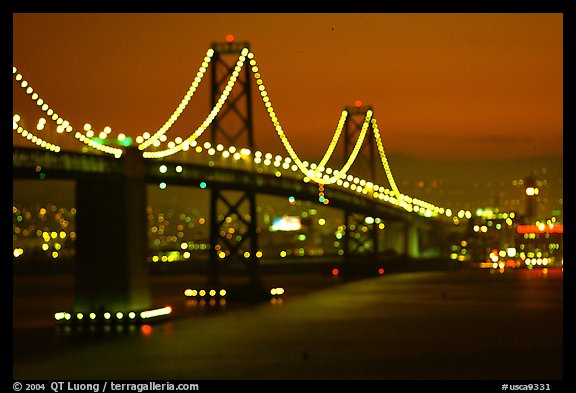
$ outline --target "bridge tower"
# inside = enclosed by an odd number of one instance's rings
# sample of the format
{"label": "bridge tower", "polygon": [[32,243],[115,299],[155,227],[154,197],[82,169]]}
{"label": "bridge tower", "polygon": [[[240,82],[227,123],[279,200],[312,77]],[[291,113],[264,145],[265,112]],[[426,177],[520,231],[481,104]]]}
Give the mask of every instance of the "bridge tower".
{"label": "bridge tower", "polygon": [[[258,248],[256,194],[253,184],[235,189],[212,185],[210,191],[210,244],[208,278],[208,285],[219,285],[221,264],[239,262],[244,265],[249,281],[246,289],[255,290],[260,289],[260,282],[258,268],[260,254]],[[211,143],[215,145],[221,143],[226,146],[242,146],[254,151],[254,147],[250,67],[245,63],[243,68],[236,78],[236,83],[229,96],[211,125]],[[212,43],[213,52],[211,75],[211,109],[216,104],[230,77],[238,67],[238,62],[243,50],[249,48],[249,44],[245,42]]]}
{"label": "bridge tower", "polygon": [[[345,276],[351,274],[352,260],[359,257],[376,256],[379,250],[378,239],[380,219],[356,213],[349,210],[344,210],[344,220],[346,231],[343,240],[344,255],[343,272]],[[343,130],[343,140],[344,160],[352,154],[357,140],[360,133],[368,111],[373,110],[371,106],[349,106],[345,108],[348,113]],[[377,160],[375,142],[372,127],[370,123],[363,143],[358,153],[354,166],[357,172],[365,174],[366,178],[376,183],[376,166]]]}
{"label": "bridge tower", "polygon": [[120,163],[121,167],[118,172],[104,175],[100,173],[87,174],[77,179],[75,196],[78,213],[76,223],[77,238],[76,245],[75,286],[75,305],[73,309],[77,312],[118,311],[125,313],[149,308],[151,304],[146,258],[147,242],[146,195],[145,166],[141,153],[136,148],[128,148]]}

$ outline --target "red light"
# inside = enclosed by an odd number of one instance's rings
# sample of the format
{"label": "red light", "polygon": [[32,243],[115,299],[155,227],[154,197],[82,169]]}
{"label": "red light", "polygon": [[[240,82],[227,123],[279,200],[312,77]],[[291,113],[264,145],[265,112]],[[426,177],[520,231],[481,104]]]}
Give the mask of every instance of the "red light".
{"label": "red light", "polygon": [[555,224],[551,225],[540,226],[534,225],[517,225],[517,233],[521,234],[532,233],[552,233],[563,234],[563,224]]}
{"label": "red light", "polygon": [[362,106],[362,102],[360,100],[356,100],[354,104],[356,106],[354,107],[360,108]]}
{"label": "red light", "polygon": [[152,327],[150,325],[146,324],[141,326],[141,330],[142,334],[147,335],[151,334],[152,330]]}
{"label": "red light", "polygon": [[331,272],[334,277],[338,276],[339,274],[339,269],[337,268],[333,268]]}
{"label": "red light", "polygon": [[378,272],[379,275],[383,275],[385,272],[386,271],[382,268],[380,268],[379,267]]}
{"label": "red light", "polygon": [[234,36],[231,34],[227,34],[226,36],[226,40],[228,43],[232,43],[234,40]]}

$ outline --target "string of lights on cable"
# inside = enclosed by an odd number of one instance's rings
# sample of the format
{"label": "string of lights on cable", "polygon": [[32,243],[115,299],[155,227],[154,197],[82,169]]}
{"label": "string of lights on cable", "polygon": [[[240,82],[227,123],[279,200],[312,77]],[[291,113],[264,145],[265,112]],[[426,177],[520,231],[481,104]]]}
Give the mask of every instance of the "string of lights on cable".
{"label": "string of lights on cable", "polygon": [[[13,117],[13,128],[20,136],[41,147],[46,149],[57,153],[60,152],[61,148],[59,145],[50,143],[44,140],[33,133],[25,129],[18,124],[20,120],[20,116],[16,113]],[[40,121],[39,124],[43,124]]]}
{"label": "string of lights on cable", "polygon": [[[237,79],[246,59],[246,54],[248,53],[248,49],[244,48],[228,81],[216,104],[212,109],[207,117],[201,125],[190,136],[178,143],[172,145],[166,149],[152,152],[144,152],[143,154],[144,158],[160,158],[172,155],[182,150],[186,151],[197,138],[201,136],[210,125],[221,109],[226,101]],[[144,149],[141,144],[138,148]]]}
{"label": "string of lights on cable", "polygon": [[[123,151],[122,149],[106,145],[93,140],[85,135],[84,133],[77,131],[75,133],[73,128],[69,121],[59,116],[31,86],[28,81],[24,79],[23,75],[19,73],[16,67],[13,67],[13,76],[20,86],[40,108],[50,119],[57,124],[57,133],[63,133],[65,132],[73,135],[79,141],[90,147],[102,152],[113,155],[118,158],[122,155]],[[13,117],[18,116],[19,115],[15,113]]]}
{"label": "string of lights on cable", "polygon": [[214,53],[214,49],[209,49],[206,54],[200,67],[192,83],[189,87],[187,92],[176,109],[160,129],[159,129],[151,136],[146,133],[136,138],[136,142],[139,143],[138,149],[143,150],[154,144],[155,148],[159,146],[159,141],[178,119],[187,106],[196,91],[206,72]]}
{"label": "string of lights on cable", "polygon": [[[301,160],[289,141],[280,123],[267,92],[252,52],[247,55],[250,59],[251,69],[255,78],[263,101],[276,132],[289,155],[308,180],[323,184],[333,184],[338,180],[346,177],[347,172],[353,163],[362,145],[363,140],[372,115],[372,111],[368,111],[360,133],[354,148],[347,161],[341,169],[334,172],[333,177],[327,174],[323,174],[320,170],[320,166],[317,166],[317,170],[308,169]],[[335,135],[340,133],[344,123],[341,118],[338,128],[324,157],[327,161],[335,147],[339,136]]]}

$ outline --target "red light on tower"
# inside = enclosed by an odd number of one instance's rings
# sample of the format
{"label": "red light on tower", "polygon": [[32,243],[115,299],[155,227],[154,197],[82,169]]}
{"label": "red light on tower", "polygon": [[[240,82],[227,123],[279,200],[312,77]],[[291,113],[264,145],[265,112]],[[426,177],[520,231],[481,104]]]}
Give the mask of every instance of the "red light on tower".
{"label": "red light on tower", "polygon": [[354,107],[360,108],[362,106],[362,102],[360,100],[356,100],[354,104],[356,106]]}
{"label": "red light on tower", "polygon": [[227,34],[225,39],[227,39],[225,40],[229,43],[232,43],[234,40],[234,36],[231,34]]}

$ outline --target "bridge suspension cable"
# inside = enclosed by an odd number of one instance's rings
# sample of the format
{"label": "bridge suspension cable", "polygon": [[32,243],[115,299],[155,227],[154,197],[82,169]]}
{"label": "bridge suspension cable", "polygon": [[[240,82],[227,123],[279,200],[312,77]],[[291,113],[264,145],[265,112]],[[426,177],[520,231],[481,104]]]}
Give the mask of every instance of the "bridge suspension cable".
{"label": "bridge suspension cable", "polygon": [[[221,94],[217,102],[201,125],[186,139],[172,147],[162,150],[150,152],[143,152],[143,158],[161,158],[172,155],[183,150],[188,150],[190,144],[203,134],[206,129],[208,128],[223,106],[233,88],[246,59],[246,54],[248,53],[248,49],[244,48],[229,79],[225,88]],[[139,148],[143,149],[140,145]]]}
{"label": "bridge suspension cable", "polygon": [[394,193],[399,200],[403,199],[402,198],[393,176],[384,150],[383,145],[377,124],[376,119],[372,117],[372,127],[382,165],[384,169],[389,183]]}
{"label": "bridge suspension cable", "polygon": [[[186,108],[203,78],[212,59],[214,51],[211,47],[207,52],[193,82],[189,87],[187,92],[174,112],[161,128],[156,131],[151,137],[138,144],[138,149],[143,150],[147,148],[162,137],[172,126],[177,121],[179,117]],[[138,138],[145,139],[141,136],[139,136],[136,141],[138,142]]]}
{"label": "bridge suspension cable", "polygon": [[348,115],[348,111],[344,110],[341,115],[336,129],[328,148],[320,162],[318,164],[318,168],[324,168],[329,160],[337,144],[340,137]]}
{"label": "bridge suspension cable", "polygon": [[[30,85],[28,81],[24,79],[23,75],[19,73],[16,67],[13,67],[13,74],[15,79],[21,87],[41,109],[44,112],[49,116],[51,120],[57,124],[57,132],[62,133],[66,132],[71,134],[74,130],[69,121],[59,116],[40,96]],[[81,132],[77,131],[72,135],[79,141],[95,149],[105,153],[113,155],[118,158],[122,155],[123,151],[122,149],[99,143],[86,136]]]}
{"label": "bridge suspension cable", "polygon": [[[313,181],[322,184],[334,184],[339,178],[344,178],[354,161],[360,149],[368,127],[372,113],[372,111],[366,114],[366,117],[354,148],[345,164],[340,170],[336,170],[333,176],[322,175],[320,171],[315,171],[306,167],[297,154],[286,136],[275,112],[256,64],[253,53],[251,51],[248,55],[250,61],[251,69],[255,78],[263,101],[276,132],[289,155],[304,175]],[[341,121],[325,154],[322,160],[323,164],[327,162],[331,155],[335,147],[344,123],[341,115]]]}
{"label": "bridge suspension cable", "polygon": [[59,145],[53,144],[46,141],[27,130],[18,124],[20,120],[20,116],[16,114],[13,117],[13,130],[17,132],[20,136],[41,147],[46,149],[57,153],[60,152],[61,148]]}

